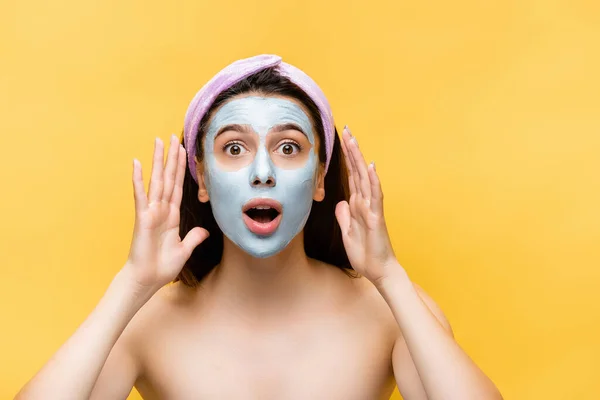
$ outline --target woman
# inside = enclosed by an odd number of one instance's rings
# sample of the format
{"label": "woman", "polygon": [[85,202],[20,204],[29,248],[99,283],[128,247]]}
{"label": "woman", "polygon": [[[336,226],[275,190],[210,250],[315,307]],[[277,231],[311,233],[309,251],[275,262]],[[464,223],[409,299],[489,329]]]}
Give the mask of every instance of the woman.
{"label": "woman", "polygon": [[454,340],[449,323],[433,300],[410,279],[393,254],[384,219],[381,189],[374,164],[366,165],[356,141],[346,127],[339,140],[327,100],[312,78],[275,56],[263,55],[240,60],[226,67],[200,90],[188,108],[182,145],[172,136],[165,167],[163,143],[157,138],[148,195],[144,192],[141,165],[134,159],[133,179],[136,219],[129,257],[96,308],[73,335],[17,395],[18,399],[125,399],[135,385],[145,399],[388,399],[396,382],[404,399],[502,399],[497,389]]}

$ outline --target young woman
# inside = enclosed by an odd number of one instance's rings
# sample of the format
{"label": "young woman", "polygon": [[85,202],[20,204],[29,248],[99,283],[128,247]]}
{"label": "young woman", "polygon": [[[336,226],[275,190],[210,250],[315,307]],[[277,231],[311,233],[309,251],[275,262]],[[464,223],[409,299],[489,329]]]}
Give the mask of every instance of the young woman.
{"label": "young woman", "polygon": [[72,336],[17,395],[17,399],[125,399],[134,385],[145,399],[388,399],[396,382],[404,399],[502,399],[496,387],[455,342],[450,325],[437,305],[419,286],[413,284],[393,253],[384,218],[382,192],[374,164],[366,164],[355,139],[346,127],[339,139],[326,98],[312,79],[277,56],[263,55],[237,61],[220,72],[199,91],[187,111],[182,145],[173,134],[165,166],[163,142],[156,140],[149,190],[145,194],[141,165],[134,159],[133,180],[136,216],[130,255],[95,309]]}

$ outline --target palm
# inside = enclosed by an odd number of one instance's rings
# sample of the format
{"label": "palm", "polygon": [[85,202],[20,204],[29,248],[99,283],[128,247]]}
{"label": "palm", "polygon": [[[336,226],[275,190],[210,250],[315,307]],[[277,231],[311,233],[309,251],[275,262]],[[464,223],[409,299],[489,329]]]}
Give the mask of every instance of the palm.
{"label": "palm", "polygon": [[180,214],[179,210],[175,205],[161,201],[149,203],[148,208],[141,212],[140,219],[142,224],[140,228],[152,231],[158,230],[164,232],[174,229],[178,229],[179,225]]}
{"label": "palm", "polygon": [[165,266],[167,271],[156,271],[160,273],[168,273],[170,266],[175,265],[168,259],[173,257],[171,250],[181,242],[179,235],[179,210],[170,204],[163,202],[157,202],[148,204],[148,209],[141,212],[139,218],[139,233],[140,237],[153,244],[153,250],[148,248],[147,258],[151,257],[157,260],[157,266]]}
{"label": "palm", "polygon": [[336,215],[340,224],[344,246],[353,268],[373,282],[377,281],[386,275],[386,269],[395,258],[383,216],[383,196],[379,180],[373,164],[367,166],[357,145],[347,130],[343,130],[342,147],[344,152],[349,173],[350,198],[348,202],[340,202],[336,209]]}
{"label": "palm", "polygon": [[141,167],[135,164],[133,177],[136,214],[134,232],[128,262],[132,265],[136,278],[140,284],[150,286],[161,286],[175,278],[195,247],[208,236],[208,231],[198,227],[191,230],[182,241],[179,234],[180,213],[179,209],[182,195],[182,186],[186,165],[186,154],[184,149],[176,143],[177,138],[173,136],[166,166],[163,171],[163,155],[162,143],[157,139],[153,163],[152,174],[147,196],[144,190]]}

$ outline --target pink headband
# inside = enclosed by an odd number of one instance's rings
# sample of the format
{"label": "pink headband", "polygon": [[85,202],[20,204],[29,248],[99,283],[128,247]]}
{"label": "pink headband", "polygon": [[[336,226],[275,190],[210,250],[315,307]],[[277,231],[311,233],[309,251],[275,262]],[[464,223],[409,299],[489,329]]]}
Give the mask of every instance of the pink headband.
{"label": "pink headband", "polygon": [[193,178],[197,183],[195,156],[195,142],[197,137],[199,124],[201,120],[219,94],[244,79],[255,73],[270,67],[276,67],[278,72],[302,89],[316,104],[320,112],[325,135],[326,161],[325,172],[327,172],[332,153],[335,131],[332,113],[328,102],[323,92],[309,76],[299,69],[282,61],[281,57],[274,55],[259,55],[253,57],[237,60],[220,71],[198,91],[188,107],[185,117],[184,128],[184,142],[188,157],[189,170]]}

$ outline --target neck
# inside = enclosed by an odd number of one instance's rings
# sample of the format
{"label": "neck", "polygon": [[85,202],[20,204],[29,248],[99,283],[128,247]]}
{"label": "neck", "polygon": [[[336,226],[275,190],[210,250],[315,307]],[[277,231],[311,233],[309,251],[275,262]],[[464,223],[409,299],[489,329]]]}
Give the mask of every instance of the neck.
{"label": "neck", "polygon": [[228,305],[251,315],[258,313],[263,314],[275,314],[288,313],[301,300],[307,298],[317,276],[315,263],[308,258],[304,250],[303,232],[301,232],[280,253],[268,258],[256,258],[246,253],[225,237],[221,263],[206,277],[212,292],[224,306]]}

